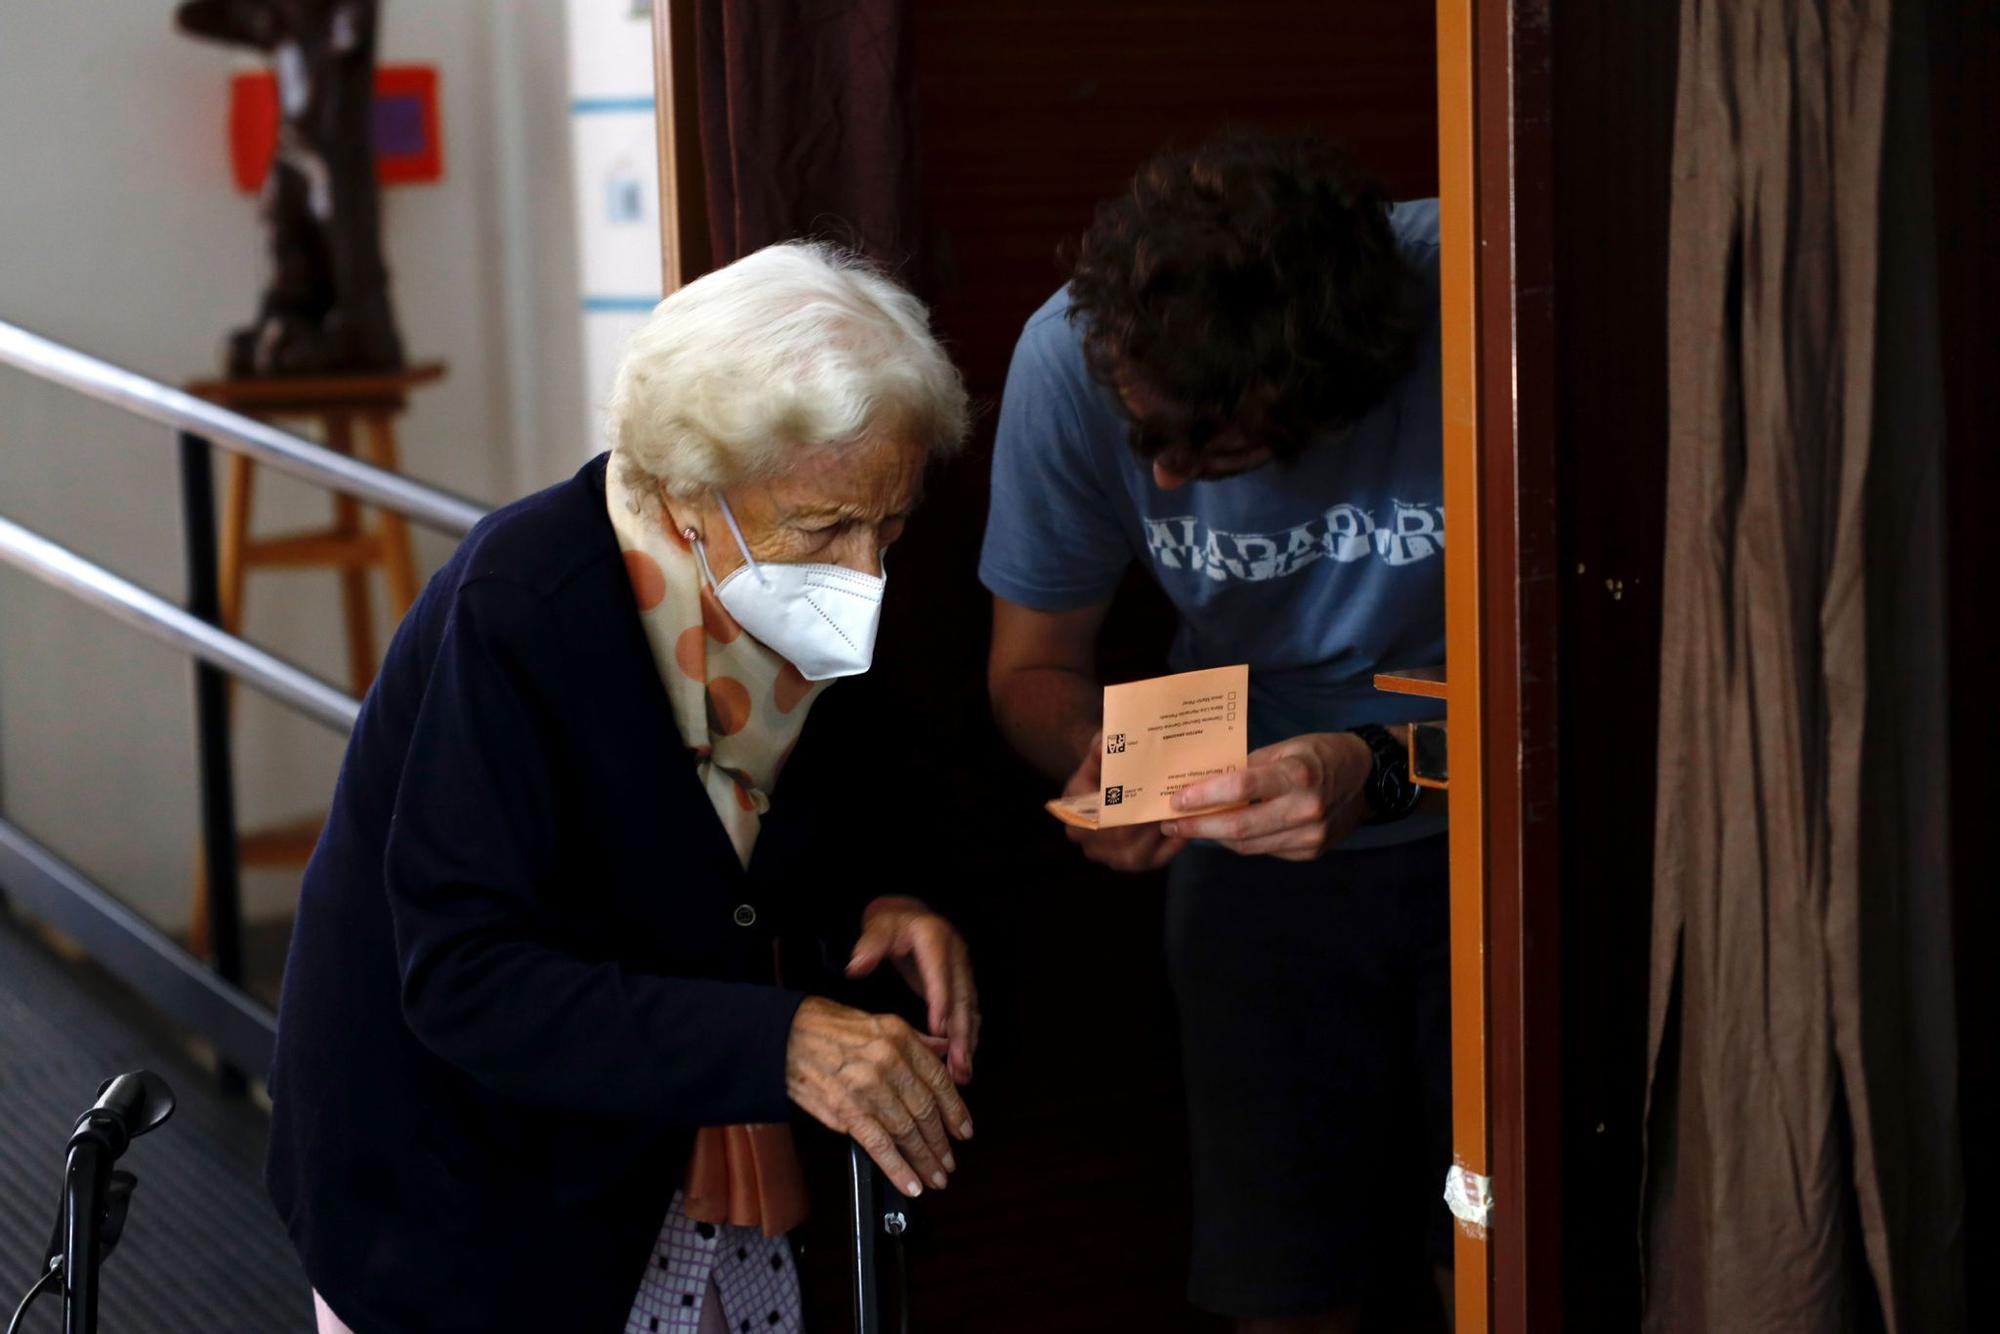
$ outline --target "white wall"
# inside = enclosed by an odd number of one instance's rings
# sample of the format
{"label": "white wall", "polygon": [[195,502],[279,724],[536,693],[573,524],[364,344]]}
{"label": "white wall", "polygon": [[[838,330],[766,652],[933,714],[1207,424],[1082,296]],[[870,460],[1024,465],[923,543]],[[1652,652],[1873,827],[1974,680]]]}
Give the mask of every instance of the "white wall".
{"label": "white wall", "polygon": [[[115,0],[5,0],[0,15],[0,255],[0,316],[170,383],[214,371],[221,336],[254,313],[263,261],[255,204],[230,183],[225,136],[228,77],[239,57],[171,31],[171,5]],[[398,315],[409,355],[450,364],[444,384],[418,392],[400,433],[408,473],[492,503],[563,477],[596,447],[585,434],[568,144],[568,97],[562,0],[387,0],[379,51],[384,62],[429,62],[440,69],[445,180],[386,191],[383,216]],[[0,809],[165,925],[185,919],[196,813],[186,660],[0,566]],[[171,598],[183,592],[173,450],[167,432],[0,369],[0,511]],[[237,748],[239,809],[246,825],[323,807],[340,757],[337,738],[243,691]],[[261,572],[251,581],[246,613],[249,636],[337,681],[345,675],[332,574]],[[311,524],[326,512],[319,492],[263,474],[258,497],[260,530]],[[252,911],[283,911],[297,884],[289,873],[256,876],[248,887]],[[427,572],[449,544],[426,537],[418,551]]]}
{"label": "white wall", "polygon": [[593,440],[603,438],[603,406],[623,343],[661,298],[662,280],[659,174],[655,128],[654,72],[649,7],[629,0],[567,0],[571,139],[575,207],[574,224],[582,293],[583,374]]}

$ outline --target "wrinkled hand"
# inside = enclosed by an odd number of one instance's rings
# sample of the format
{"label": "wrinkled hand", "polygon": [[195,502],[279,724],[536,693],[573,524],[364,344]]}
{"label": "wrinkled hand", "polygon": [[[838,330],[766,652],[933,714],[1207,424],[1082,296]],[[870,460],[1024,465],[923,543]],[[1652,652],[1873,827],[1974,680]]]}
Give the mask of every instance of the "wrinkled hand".
{"label": "wrinkled hand", "polygon": [[1367,818],[1369,811],[1363,791],[1374,762],[1368,743],[1350,732],[1308,734],[1251,752],[1243,769],[1191,784],[1173,796],[1175,810],[1250,802],[1246,808],[1207,815],[1175,818],[1162,823],[1162,832],[1178,839],[1211,839],[1242,855],[1263,854],[1294,861],[1313,861],[1334,847]]}
{"label": "wrinkled hand", "polygon": [[970,1082],[981,1021],[969,950],[954,925],[917,899],[903,896],[885,896],[872,901],[863,912],[863,929],[846,970],[849,978],[869,975],[886,957],[893,961],[910,987],[927,1002],[929,1039],[943,1039],[952,1077],[961,1085]]}
{"label": "wrinkled hand", "polygon": [[786,1092],[796,1104],[830,1129],[853,1138],[906,1196],[922,1194],[920,1178],[941,1189],[956,1166],[948,1138],[969,1139],[973,1132],[971,1118],[929,1040],[895,1016],[870,1014],[811,996],[802,1003],[793,1020],[786,1058]]}
{"label": "wrinkled hand", "polygon": [[[1153,870],[1165,866],[1186,847],[1187,837],[1170,836],[1158,822],[1093,830],[1070,826],[1066,831],[1071,841],[1079,845],[1088,859],[1118,870],[1133,872]],[[1103,734],[1101,728],[1092,739],[1083,760],[1064,788],[1064,797],[1099,791],[1102,785]]]}

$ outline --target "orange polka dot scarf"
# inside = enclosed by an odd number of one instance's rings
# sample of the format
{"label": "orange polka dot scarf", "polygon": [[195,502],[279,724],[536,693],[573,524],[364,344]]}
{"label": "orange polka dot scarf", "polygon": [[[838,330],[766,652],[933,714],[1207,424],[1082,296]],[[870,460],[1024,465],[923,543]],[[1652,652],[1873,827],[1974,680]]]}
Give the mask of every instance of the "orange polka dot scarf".
{"label": "orange polka dot scarf", "polygon": [[[714,808],[740,860],[747,868],[772,788],[824,683],[808,682],[789,662],[742,630],[707,585],[692,549],[674,529],[658,499],[637,494],[625,485],[615,456],[606,471],[607,503],[647,641],[671,705],[673,717]],[[789,1125],[706,1127],[698,1133],[684,1188],[683,1210],[696,1221],[762,1228],[769,1237],[788,1231],[805,1218],[805,1189]]]}
{"label": "orange polka dot scarf", "polygon": [[810,683],[789,662],[742,630],[705,581],[692,549],[672,526],[657,498],[634,495],[625,485],[615,458],[607,471],[607,502],[654,660],[672,704],[673,715],[715,809],[742,863],[747,867],[770,792],[818,694],[830,682]]}

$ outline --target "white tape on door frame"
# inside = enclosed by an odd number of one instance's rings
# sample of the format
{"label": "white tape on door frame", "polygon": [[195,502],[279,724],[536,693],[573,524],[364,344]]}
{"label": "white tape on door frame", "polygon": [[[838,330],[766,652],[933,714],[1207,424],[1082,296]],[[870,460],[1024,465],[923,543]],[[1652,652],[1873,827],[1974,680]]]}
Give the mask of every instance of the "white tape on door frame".
{"label": "white tape on door frame", "polygon": [[1492,1188],[1490,1178],[1465,1170],[1462,1165],[1453,1164],[1447,1172],[1443,1197],[1453,1215],[1464,1225],[1469,1234],[1475,1237],[1484,1237],[1489,1222],[1492,1208]]}

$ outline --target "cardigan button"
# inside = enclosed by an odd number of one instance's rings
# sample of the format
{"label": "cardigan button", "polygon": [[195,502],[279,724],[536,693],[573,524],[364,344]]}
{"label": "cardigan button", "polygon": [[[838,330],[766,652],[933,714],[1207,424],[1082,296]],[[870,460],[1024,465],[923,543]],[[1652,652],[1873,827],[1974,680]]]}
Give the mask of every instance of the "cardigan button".
{"label": "cardigan button", "polygon": [[746,903],[737,906],[733,914],[733,919],[737,925],[747,928],[754,925],[757,920],[757,914],[755,908],[751,905]]}

